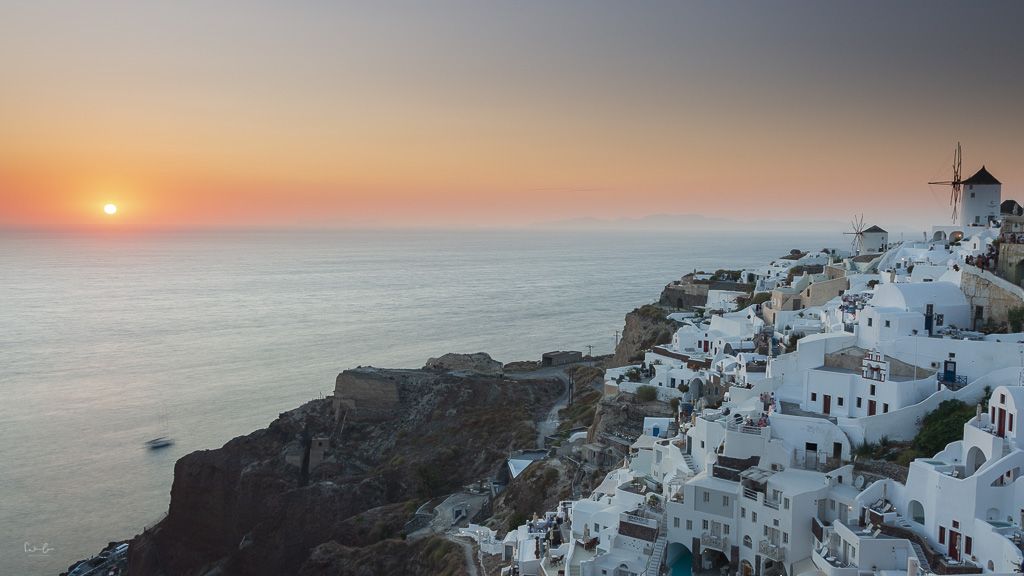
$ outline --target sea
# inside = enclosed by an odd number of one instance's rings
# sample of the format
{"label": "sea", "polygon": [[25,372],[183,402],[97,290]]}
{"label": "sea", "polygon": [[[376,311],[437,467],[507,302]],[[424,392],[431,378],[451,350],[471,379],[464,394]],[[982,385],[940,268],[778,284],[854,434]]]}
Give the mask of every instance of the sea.
{"label": "sea", "polygon": [[[232,438],[266,426],[281,412],[332,392],[337,373],[356,366],[417,367],[445,352],[487,352],[500,361],[538,359],[545,350],[574,350],[610,353],[627,311],[658,298],[662,286],[689,271],[758,266],[793,249],[842,245],[843,235],[821,233],[566,231],[553,230],[393,231],[326,232],[0,233],[0,576],[55,575],[114,540],[127,539],[159,520],[167,510],[175,460],[192,451],[219,447]],[[145,441],[167,434],[176,444],[157,452],[145,449]]]}

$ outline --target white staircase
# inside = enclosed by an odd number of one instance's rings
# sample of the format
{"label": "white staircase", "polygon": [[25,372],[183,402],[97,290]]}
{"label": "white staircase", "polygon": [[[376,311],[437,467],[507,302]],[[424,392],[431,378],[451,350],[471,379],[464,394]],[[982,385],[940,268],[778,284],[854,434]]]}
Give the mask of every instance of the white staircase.
{"label": "white staircase", "polygon": [[913,540],[909,540],[918,559],[921,572],[927,574],[933,573],[928,560],[923,550],[919,544]]}
{"label": "white staircase", "polygon": [[692,473],[695,474],[699,472],[699,468],[694,461],[690,454],[684,454],[683,457],[685,463]]}
{"label": "white staircase", "polygon": [[658,536],[654,544],[653,552],[642,575],[644,576],[658,576],[664,563],[667,546],[667,516],[663,514],[659,520]]}

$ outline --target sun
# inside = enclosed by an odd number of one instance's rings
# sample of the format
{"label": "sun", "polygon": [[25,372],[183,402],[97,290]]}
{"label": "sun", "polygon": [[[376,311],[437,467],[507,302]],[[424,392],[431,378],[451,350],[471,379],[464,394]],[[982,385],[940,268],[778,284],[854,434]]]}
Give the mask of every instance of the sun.
{"label": "sun", "polygon": [[104,212],[108,215],[114,215],[118,212],[118,207],[112,203],[107,203],[103,208]]}

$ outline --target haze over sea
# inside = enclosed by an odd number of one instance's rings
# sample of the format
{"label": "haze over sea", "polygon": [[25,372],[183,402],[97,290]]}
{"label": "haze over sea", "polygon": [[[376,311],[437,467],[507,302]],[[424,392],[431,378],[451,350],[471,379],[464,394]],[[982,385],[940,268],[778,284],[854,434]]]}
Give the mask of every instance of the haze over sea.
{"label": "haze over sea", "polygon": [[[55,574],[113,540],[131,537],[166,512],[175,460],[190,451],[218,447],[231,438],[266,426],[277,414],[332,390],[337,372],[355,366],[420,367],[428,357],[450,352],[486,351],[501,361],[536,359],[546,350],[594,348],[594,354],[610,353],[627,311],[657,299],[661,286],[690,270],[757,266],[796,247],[843,246],[841,234],[719,233],[558,232],[532,231],[382,231],[311,233],[15,234],[0,235],[0,575]],[[167,433],[177,441],[172,448],[153,452],[143,449],[144,441]],[[54,549],[47,554],[25,552],[45,543]]]}

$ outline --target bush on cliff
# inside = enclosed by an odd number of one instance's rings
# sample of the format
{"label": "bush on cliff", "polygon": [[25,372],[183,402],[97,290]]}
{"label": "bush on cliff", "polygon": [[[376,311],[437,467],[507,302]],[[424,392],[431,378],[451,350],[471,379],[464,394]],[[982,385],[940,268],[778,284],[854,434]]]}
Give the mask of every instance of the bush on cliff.
{"label": "bush on cliff", "polygon": [[657,390],[655,387],[648,385],[643,385],[638,387],[635,395],[636,401],[643,403],[649,402],[657,400],[658,395]]}
{"label": "bush on cliff", "polygon": [[924,417],[921,429],[913,440],[913,447],[918,453],[930,456],[935,454],[944,449],[946,445],[961,438],[963,434],[963,425],[975,415],[975,407],[958,400],[945,400],[937,408]]}

